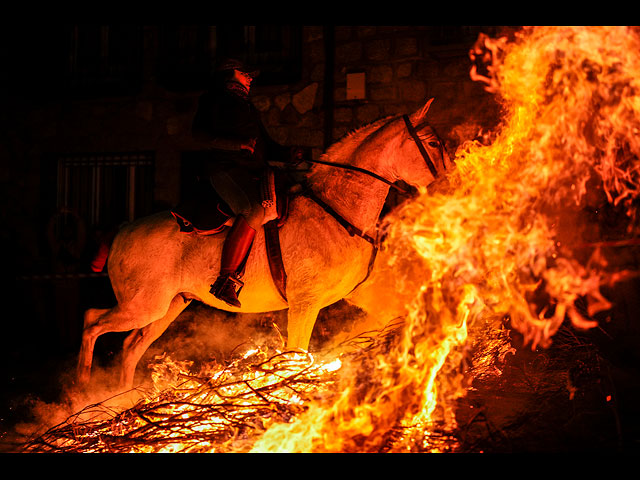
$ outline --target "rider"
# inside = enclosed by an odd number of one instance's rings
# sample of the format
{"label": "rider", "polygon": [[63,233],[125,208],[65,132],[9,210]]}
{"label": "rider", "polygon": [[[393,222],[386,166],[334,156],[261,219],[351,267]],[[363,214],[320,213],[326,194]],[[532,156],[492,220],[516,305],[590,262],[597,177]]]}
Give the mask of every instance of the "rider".
{"label": "rider", "polygon": [[277,144],[268,134],[262,123],[258,112],[249,99],[251,84],[259,72],[236,59],[225,59],[218,64],[209,89],[200,98],[192,129],[195,138],[205,142],[209,153],[203,164],[203,175],[208,178],[216,191],[227,203],[236,215],[234,222],[226,238],[222,250],[220,275],[209,290],[214,296],[232,306],[241,307],[238,294],[243,284],[240,279],[242,274],[242,266],[250,250],[257,230],[265,222],[265,208],[261,194],[261,185],[268,170],[267,159],[271,161],[291,161],[297,150]]}

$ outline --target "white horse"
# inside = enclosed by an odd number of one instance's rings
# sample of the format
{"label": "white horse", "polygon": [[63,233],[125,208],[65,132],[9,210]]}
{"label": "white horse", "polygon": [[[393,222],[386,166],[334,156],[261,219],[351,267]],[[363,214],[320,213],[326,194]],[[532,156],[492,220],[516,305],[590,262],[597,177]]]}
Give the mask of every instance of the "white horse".
{"label": "white horse", "polygon": [[[279,231],[282,257],[287,276],[286,301],[282,298],[272,278],[265,249],[264,232],[258,231],[246,265],[240,309],[228,306],[209,293],[211,280],[217,276],[225,233],[209,236],[182,233],[170,212],[164,212],[140,219],[123,228],[115,238],[109,253],[108,271],[118,305],[110,309],[90,309],[86,311],[77,371],[79,384],[86,384],[90,378],[95,341],[103,333],[132,331],[123,342],[120,384],[123,389],[132,387],[137,363],[147,349],[194,299],[220,310],[255,313],[288,309],[287,349],[307,349],[319,310],[348,296],[367,276],[374,245],[360,236],[351,234],[315,200],[300,194],[290,201],[288,219]],[[432,98],[423,108],[410,115],[388,117],[357,130],[332,146],[323,157],[323,161],[347,164],[371,172],[375,175],[323,165],[314,165],[307,176],[308,185],[318,198],[329,206],[346,222],[367,235],[375,237],[378,220],[392,181],[402,180],[413,186],[427,186],[452,165],[441,141],[425,120]]]}

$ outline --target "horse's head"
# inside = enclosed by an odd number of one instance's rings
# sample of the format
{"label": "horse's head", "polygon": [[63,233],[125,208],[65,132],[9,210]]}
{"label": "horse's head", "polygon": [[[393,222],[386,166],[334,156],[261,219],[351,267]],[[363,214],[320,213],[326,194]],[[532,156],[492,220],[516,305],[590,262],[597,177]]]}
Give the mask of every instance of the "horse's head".
{"label": "horse's head", "polygon": [[448,154],[443,142],[426,120],[426,116],[433,99],[430,99],[423,107],[412,114],[402,116],[395,120],[396,126],[400,132],[396,137],[397,141],[393,150],[393,157],[389,166],[394,180],[402,180],[415,187],[425,187],[442,178],[454,168],[454,164]]}

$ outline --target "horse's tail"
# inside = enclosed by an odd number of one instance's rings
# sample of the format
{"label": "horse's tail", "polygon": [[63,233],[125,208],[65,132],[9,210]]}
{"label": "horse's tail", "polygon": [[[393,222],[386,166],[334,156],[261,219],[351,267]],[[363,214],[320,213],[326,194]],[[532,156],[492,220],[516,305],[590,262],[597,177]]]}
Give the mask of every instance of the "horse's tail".
{"label": "horse's tail", "polygon": [[101,242],[99,246],[96,254],[91,262],[90,267],[93,272],[98,273],[102,272],[106,264],[110,247],[110,243],[108,244],[105,242]]}
{"label": "horse's tail", "polygon": [[91,262],[90,265],[91,270],[96,273],[99,273],[103,271],[107,262],[108,257],[110,249],[116,235],[119,230],[119,227],[111,230],[104,235],[102,237],[99,242],[98,249]]}

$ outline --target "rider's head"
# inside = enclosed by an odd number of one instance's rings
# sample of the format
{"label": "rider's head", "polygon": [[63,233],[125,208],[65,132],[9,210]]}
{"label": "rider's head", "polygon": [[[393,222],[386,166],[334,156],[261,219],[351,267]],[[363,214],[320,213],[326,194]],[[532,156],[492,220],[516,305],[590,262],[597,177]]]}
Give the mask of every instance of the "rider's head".
{"label": "rider's head", "polygon": [[235,59],[225,58],[218,63],[215,70],[216,75],[220,78],[225,86],[233,85],[234,87],[240,85],[248,94],[252,81],[259,75],[259,70],[250,67],[240,61]]}
{"label": "rider's head", "polygon": [[240,70],[235,70],[234,69],[230,80],[239,83],[249,91],[251,84],[253,80],[252,76],[245,72]]}

